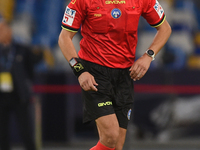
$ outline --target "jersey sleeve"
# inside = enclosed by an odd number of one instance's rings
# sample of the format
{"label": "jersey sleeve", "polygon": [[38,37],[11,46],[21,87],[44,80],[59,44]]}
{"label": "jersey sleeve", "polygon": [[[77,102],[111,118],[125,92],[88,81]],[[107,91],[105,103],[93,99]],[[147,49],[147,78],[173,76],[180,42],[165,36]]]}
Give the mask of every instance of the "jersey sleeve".
{"label": "jersey sleeve", "polygon": [[73,32],[77,32],[79,29],[86,15],[85,1],[83,0],[71,0],[71,2],[66,7],[63,18],[61,27],[66,30]]}
{"label": "jersey sleeve", "polygon": [[164,11],[162,7],[159,3],[158,0],[146,0],[148,1],[148,5],[147,6],[144,10],[142,14],[142,15],[152,27],[157,27],[161,25],[164,21],[165,20],[165,16]]}

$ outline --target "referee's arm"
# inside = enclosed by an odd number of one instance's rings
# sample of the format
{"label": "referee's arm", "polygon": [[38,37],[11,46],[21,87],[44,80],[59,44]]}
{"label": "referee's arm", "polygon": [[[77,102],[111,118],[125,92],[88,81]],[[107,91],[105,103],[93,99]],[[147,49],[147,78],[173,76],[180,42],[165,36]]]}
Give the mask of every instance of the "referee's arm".
{"label": "referee's arm", "polygon": [[73,38],[76,33],[77,32],[73,32],[63,29],[62,29],[60,34],[59,36],[58,43],[61,50],[64,56],[67,60],[69,62],[72,57],[78,58],[78,55],[72,41]]}
{"label": "referee's arm", "polygon": [[[157,27],[155,27],[157,30],[157,32],[153,40],[151,46],[147,49],[150,49],[154,51],[155,55],[157,54],[166,43],[171,34],[172,31],[170,26],[167,21],[166,19],[164,22]],[[150,58],[145,52],[144,55],[137,60],[131,67],[129,71],[130,71],[130,75],[131,77],[134,81],[139,80],[145,75],[148,70],[150,66],[150,64],[152,60],[151,56]]]}
{"label": "referee's arm", "polygon": [[155,55],[159,52],[161,48],[165,45],[170,36],[172,31],[170,26],[166,19],[165,20],[160,26],[154,28],[158,29],[157,30],[157,32],[152,43],[149,48],[150,49],[152,49],[154,51]]}
{"label": "referee's arm", "polygon": [[[61,34],[60,32],[58,43],[61,50],[64,56],[67,59],[68,63],[71,59],[72,58],[78,58],[78,55],[72,41],[73,38],[76,33],[77,32],[73,32],[63,29],[62,28]],[[81,73],[79,77],[78,78],[80,86],[84,89],[82,90],[88,91],[92,90],[93,91],[98,91],[97,87],[96,86],[98,85],[95,80],[93,76],[88,72],[87,71],[82,73]]]}

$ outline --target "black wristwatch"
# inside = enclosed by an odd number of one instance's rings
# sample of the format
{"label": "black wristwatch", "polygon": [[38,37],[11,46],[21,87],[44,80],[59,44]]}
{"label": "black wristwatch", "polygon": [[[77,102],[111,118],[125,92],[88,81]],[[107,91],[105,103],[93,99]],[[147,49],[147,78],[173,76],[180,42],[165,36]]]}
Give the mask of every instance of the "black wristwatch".
{"label": "black wristwatch", "polygon": [[149,49],[146,51],[146,54],[152,58],[152,61],[155,60],[155,54],[153,50]]}

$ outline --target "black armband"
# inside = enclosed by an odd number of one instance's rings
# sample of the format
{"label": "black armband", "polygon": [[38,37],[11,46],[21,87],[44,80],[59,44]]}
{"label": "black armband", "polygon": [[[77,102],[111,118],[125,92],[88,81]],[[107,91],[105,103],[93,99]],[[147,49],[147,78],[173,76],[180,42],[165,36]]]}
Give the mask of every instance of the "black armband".
{"label": "black armband", "polygon": [[76,58],[72,57],[74,58],[70,59],[69,63],[74,73],[78,78],[82,73],[87,71],[82,62],[80,58]]}

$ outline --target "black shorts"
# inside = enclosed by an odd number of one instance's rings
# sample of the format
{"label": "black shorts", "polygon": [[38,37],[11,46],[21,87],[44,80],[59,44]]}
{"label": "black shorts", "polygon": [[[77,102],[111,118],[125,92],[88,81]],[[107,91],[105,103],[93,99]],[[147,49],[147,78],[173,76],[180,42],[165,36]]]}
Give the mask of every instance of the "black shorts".
{"label": "black shorts", "polygon": [[86,91],[82,90],[84,103],[84,107],[83,122],[85,123],[90,121],[95,120],[100,117],[111,114],[116,114],[119,124],[120,127],[127,129],[128,122],[130,119],[131,112],[133,101],[133,81],[130,77],[129,68],[123,69],[116,69],[110,68],[96,64],[87,61],[83,61],[83,62],[87,69],[89,73],[91,73],[94,77],[98,85],[97,87],[98,91],[97,92],[93,91]]}

